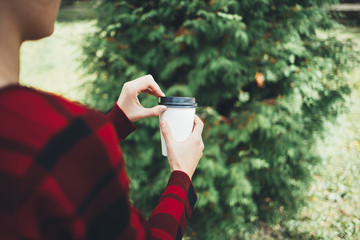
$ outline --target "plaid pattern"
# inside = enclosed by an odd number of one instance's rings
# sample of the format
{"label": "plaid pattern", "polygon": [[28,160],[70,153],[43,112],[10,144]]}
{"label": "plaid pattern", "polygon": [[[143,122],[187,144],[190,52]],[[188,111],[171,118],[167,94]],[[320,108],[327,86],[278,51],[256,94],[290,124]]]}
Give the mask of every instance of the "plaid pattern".
{"label": "plaid pattern", "polygon": [[70,102],[60,97],[17,85],[0,89],[0,239],[107,239],[181,239],[195,203],[196,197],[191,181],[185,173],[178,171],[172,173],[161,199],[151,215],[148,221],[129,203],[129,182],[119,142],[136,129],[122,111],[115,105],[106,118],[102,114],[78,104]]}

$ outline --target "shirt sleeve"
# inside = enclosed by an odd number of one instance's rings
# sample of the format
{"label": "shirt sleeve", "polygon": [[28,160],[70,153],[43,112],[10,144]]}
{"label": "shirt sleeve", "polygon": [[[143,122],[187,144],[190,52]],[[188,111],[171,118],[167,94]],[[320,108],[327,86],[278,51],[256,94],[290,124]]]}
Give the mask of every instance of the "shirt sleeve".
{"label": "shirt sleeve", "polygon": [[108,119],[111,121],[118,135],[119,139],[120,142],[125,139],[128,135],[136,129],[135,125],[130,121],[126,115],[116,103],[113,107],[107,114]]}
{"label": "shirt sleeve", "polygon": [[149,223],[153,239],[182,239],[185,229],[190,218],[197,199],[192,183],[188,175],[180,171],[174,171],[171,175],[167,186],[160,199],[160,201],[152,213],[149,219]]}
{"label": "shirt sleeve", "polygon": [[166,188],[162,195],[158,204],[152,212],[147,222],[142,214],[137,209],[130,205],[130,224],[119,239],[135,239],[168,240],[172,239],[181,240],[189,220],[192,214],[193,208],[197,199],[193,186],[188,176],[184,172],[178,171],[174,171],[170,177]]}

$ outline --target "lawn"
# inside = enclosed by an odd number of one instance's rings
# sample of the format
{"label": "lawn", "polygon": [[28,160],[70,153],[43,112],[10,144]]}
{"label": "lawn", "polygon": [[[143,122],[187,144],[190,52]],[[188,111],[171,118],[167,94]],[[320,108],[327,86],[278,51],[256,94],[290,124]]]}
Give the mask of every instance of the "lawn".
{"label": "lawn", "polygon": [[81,45],[86,34],[95,29],[93,21],[80,21],[76,22],[56,22],[55,31],[53,35],[40,41],[28,42],[24,43],[21,50],[21,74],[20,78],[22,83],[45,90],[58,93],[74,100],[80,101],[83,97],[83,93],[80,86],[85,82],[89,80],[89,77],[85,75],[84,69],[80,67],[81,63],[82,50]]}
{"label": "lawn", "polygon": [[[247,239],[360,239],[360,125],[358,121],[360,113],[360,66],[349,74],[349,81],[353,81],[355,86],[353,94],[349,99],[349,112],[339,117],[337,125],[333,125],[329,123],[327,136],[325,140],[319,143],[326,161],[314,171],[314,182],[309,193],[309,204],[302,212],[297,220],[290,220],[274,226],[268,226],[264,224],[260,224],[257,232],[249,235]],[[22,61],[21,68],[21,83],[60,94],[77,101],[82,101],[84,95],[81,86],[91,78],[85,74],[84,69],[80,68],[81,60],[81,45],[87,32],[95,30],[92,20],[71,22],[58,22],[53,36],[37,42],[26,42],[22,48],[21,57]],[[360,49],[360,28],[346,29],[343,35],[347,38],[351,38],[357,41]]]}

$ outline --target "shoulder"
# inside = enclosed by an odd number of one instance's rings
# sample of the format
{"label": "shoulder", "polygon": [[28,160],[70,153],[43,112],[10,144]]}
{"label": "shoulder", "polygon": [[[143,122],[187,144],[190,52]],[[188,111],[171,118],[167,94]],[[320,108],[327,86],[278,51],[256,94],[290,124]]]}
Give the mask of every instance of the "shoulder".
{"label": "shoulder", "polygon": [[67,99],[59,95],[31,88],[19,86],[14,86],[7,89],[0,91],[0,109],[4,114],[9,113],[5,116],[15,115],[19,118],[25,119],[35,124],[40,124],[48,129],[55,128],[61,128],[74,118],[85,118],[96,121],[106,121],[104,115],[97,111],[89,108],[79,103]]}
{"label": "shoulder", "polygon": [[14,145],[25,145],[28,149],[30,148],[37,152],[43,148],[52,138],[59,138],[59,134],[63,138],[69,139],[84,138],[93,135],[97,135],[101,137],[102,131],[106,131],[106,135],[114,135],[116,140],[116,134],[111,124],[103,114],[78,103],[71,101],[60,96],[31,88],[18,86],[14,86],[0,91],[0,114],[5,117],[0,118],[0,138],[6,140],[11,140]]}

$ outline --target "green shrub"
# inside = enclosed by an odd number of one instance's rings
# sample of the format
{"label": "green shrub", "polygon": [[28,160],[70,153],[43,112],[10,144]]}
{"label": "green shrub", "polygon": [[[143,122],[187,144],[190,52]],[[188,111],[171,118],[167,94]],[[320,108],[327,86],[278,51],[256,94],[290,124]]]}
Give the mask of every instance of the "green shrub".
{"label": "green shrub", "polygon": [[75,4],[76,1],[77,3],[77,0],[62,0],[61,2],[61,6],[71,6]]}
{"label": "green shrub", "polygon": [[[131,1],[117,1],[105,0],[98,9],[98,32],[90,37],[84,49],[87,55],[85,65],[96,77],[86,102],[104,111],[110,108],[117,98],[123,83],[147,73],[151,73],[167,95],[195,96],[201,107],[197,110],[206,124],[203,135],[206,148],[193,179],[198,196],[197,208],[188,228],[188,234],[196,239],[227,239],[248,231],[259,221],[278,222],[281,218],[294,216],[304,205],[313,167],[321,159],[313,146],[315,136],[323,133],[323,122],[336,116],[344,107],[344,100],[350,92],[350,86],[344,79],[344,74],[356,63],[350,44],[341,42],[331,35],[337,24],[327,16],[324,6],[337,2],[332,0],[311,1],[267,0],[237,1],[233,0]],[[131,178],[132,198],[135,205],[148,215],[156,202],[169,174],[166,160],[161,155],[158,119],[145,119],[138,123],[139,129],[122,144]],[[156,105],[156,99],[142,95],[141,100],[146,107]]]}
{"label": "green shrub", "polygon": [[61,7],[70,7],[80,5],[91,4],[95,4],[100,1],[102,0],[61,0]]}

